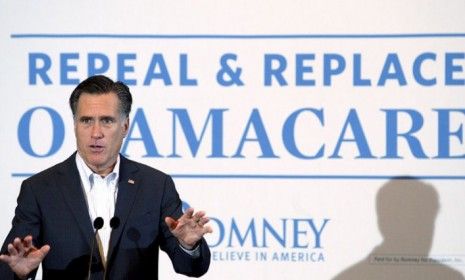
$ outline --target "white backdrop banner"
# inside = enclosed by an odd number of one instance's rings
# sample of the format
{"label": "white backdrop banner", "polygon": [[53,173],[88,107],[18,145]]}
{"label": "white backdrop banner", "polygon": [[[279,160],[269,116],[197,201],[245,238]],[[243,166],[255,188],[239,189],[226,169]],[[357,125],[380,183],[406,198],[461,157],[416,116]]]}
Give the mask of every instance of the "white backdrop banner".
{"label": "white backdrop banner", "polygon": [[[185,205],[204,210],[209,214],[214,232],[206,237],[212,252],[212,265],[203,279],[388,279],[442,279],[462,279],[465,271],[465,205],[465,148],[463,127],[465,123],[465,2],[457,0],[427,4],[423,1],[395,2],[388,1],[335,3],[326,1],[257,1],[177,1],[171,4],[160,1],[80,1],[76,2],[44,1],[1,1],[0,67],[2,160],[0,169],[1,189],[0,237],[4,238],[9,229],[21,181],[33,174],[63,160],[75,150],[72,118],[67,102],[72,89],[89,75],[102,74],[130,85],[134,100],[129,132],[121,151],[124,155],[172,175]],[[160,279],[186,279],[175,274],[167,257],[161,253]]]}

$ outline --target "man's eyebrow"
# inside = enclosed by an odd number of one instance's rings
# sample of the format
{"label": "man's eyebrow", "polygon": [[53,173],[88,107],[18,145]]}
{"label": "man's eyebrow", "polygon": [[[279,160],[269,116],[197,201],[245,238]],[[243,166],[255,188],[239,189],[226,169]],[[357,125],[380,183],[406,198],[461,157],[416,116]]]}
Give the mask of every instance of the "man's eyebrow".
{"label": "man's eyebrow", "polygon": [[113,116],[100,116],[99,119],[102,120],[106,120],[104,119],[109,120],[113,120],[117,119]]}
{"label": "man's eyebrow", "polygon": [[82,116],[78,118],[80,119],[78,120],[86,120],[93,119],[93,117],[89,116]]}

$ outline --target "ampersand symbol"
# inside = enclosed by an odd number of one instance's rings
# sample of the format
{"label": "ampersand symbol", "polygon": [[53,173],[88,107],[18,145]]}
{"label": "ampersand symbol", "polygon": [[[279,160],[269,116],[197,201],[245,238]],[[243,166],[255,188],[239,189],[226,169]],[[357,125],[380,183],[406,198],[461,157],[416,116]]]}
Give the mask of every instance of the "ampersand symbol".
{"label": "ampersand symbol", "polygon": [[220,60],[221,68],[218,72],[217,75],[217,81],[220,85],[225,86],[239,85],[240,86],[244,85],[240,78],[241,72],[242,72],[242,68],[238,67],[236,69],[232,69],[228,63],[229,59],[230,60],[236,61],[237,57],[237,55],[230,53],[222,55]]}

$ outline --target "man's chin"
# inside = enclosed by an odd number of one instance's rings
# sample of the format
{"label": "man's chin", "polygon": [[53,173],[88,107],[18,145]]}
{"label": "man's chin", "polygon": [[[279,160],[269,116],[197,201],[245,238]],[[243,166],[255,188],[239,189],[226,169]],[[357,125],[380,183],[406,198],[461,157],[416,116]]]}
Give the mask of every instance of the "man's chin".
{"label": "man's chin", "polygon": [[100,160],[98,161],[94,160],[90,160],[89,163],[88,162],[90,168],[93,169],[94,172],[103,170],[104,168],[105,170],[107,164],[105,164],[105,162]]}

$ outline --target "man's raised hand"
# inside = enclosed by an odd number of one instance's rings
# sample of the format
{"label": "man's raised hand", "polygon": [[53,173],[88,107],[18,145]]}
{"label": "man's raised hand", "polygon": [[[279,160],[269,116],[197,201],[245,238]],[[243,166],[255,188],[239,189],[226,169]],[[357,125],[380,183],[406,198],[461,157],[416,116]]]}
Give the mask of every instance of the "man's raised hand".
{"label": "man's raised hand", "polygon": [[29,235],[22,240],[18,237],[14,239],[13,243],[8,244],[8,255],[0,255],[0,260],[8,264],[12,270],[18,277],[22,279],[26,279],[29,274],[38,267],[42,261],[48,253],[50,249],[50,245],[45,245],[38,250],[32,243],[32,236]]}
{"label": "man's raised hand", "polygon": [[189,208],[178,220],[174,220],[174,219],[170,217],[166,217],[165,221],[169,228],[171,232],[178,240],[181,245],[186,249],[191,250],[203,236],[204,234],[213,232],[212,231],[211,227],[204,225],[209,222],[209,218],[205,216],[205,211],[199,211],[195,213],[193,208]]}

